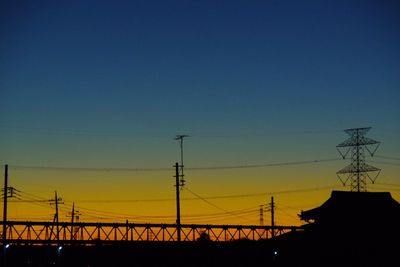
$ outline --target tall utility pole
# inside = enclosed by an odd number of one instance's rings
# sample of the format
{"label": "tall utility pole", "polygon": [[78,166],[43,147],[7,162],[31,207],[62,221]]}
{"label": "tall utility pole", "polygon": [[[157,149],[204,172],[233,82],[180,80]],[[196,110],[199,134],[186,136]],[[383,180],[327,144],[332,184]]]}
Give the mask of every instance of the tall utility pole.
{"label": "tall utility pole", "polygon": [[71,240],[74,240],[74,227],[75,211],[75,203],[76,202],[72,203],[71,219]]}
{"label": "tall utility pole", "polygon": [[58,243],[59,241],[59,211],[58,206],[59,204],[63,204],[64,203],[59,201],[62,201],[62,198],[59,198],[57,195],[57,191],[55,191],[55,198],[52,200],[50,200],[50,204],[53,204],[54,202],[55,208],[55,213],[53,221],[52,229],[51,230],[51,234],[50,234],[51,236],[53,232],[54,224],[56,227],[56,239]]}
{"label": "tall utility pole", "polygon": [[274,202],[274,198],[275,197],[271,196],[271,202],[269,204],[269,210],[267,210],[271,212],[271,237],[274,238],[275,236],[275,227],[274,214],[275,206]]}
{"label": "tall utility pole", "polygon": [[72,210],[67,217],[71,217],[71,235],[70,239],[73,240],[77,239],[76,238],[76,231],[74,229],[75,225],[74,227],[75,220],[76,218],[76,223],[79,219],[79,215],[80,215],[79,211],[75,210],[75,205],[73,202]]}
{"label": "tall utility pole", "polygon": [[180,189],[185,185],[184,174],[184,166],[183,145],[183,139],[189,135],[177,135],[174,140],[178,140],[180,145],[180,166],[177,162],[175,165],[175,175],[176,181],[175,185],[176,189],[176,196],[177,216],[176,220],[177,228],[177,241],[181,241],[181,230],[180,209]]}
{"label": "tall utility pole", "polygon": [[[344,186],[350,181],[351,191],[359,192],[363,192],[367,191],[367,177],[373,184],[382,169],[380,169],[365,163],[365,149],[372,157],[380,145],[380,142],[369,138],[365,137],[366,133],[372,128],[371,127],[361,128],[348,129],[344,131],[351,137],[336,146],[338,151],[344,160],[351,150],[351,163],[347,166],[337,172],[337,175]],[[372,177],[368,174],[371,172],[375,172],[377,174]]]}
{"label": "tall utility pole", "polygon": [[180,177],[179,168],[179,164],[177,163],[175,163],[175,169],[176,175],[175,173],[176,181],[176,185],[175,183],[176,191],[176,205],[177,211],[176,215],[177,233],[177,241],[180,242],[181,240],[181,230],[180,211],[180,187],[181,187],[179,179]]}
{"label": "tall utility pole", "polygon": [[71,240],[75,239],[74,238],[74,225],[75,211],[75,207],[74,203],[73,203],[71,215]]}
{"label": "tall utility pole", "polygon": [[56,229],[56,238],[59,243],[59,217],[58,202],[57,191],[55,191],[55,205],[56,211],[55,215]]}
{"label": "tall utility pole", "polygon": [[7,244],[7,207],[8,187],[8,166],[6,163],[5,167],[4,180],[4,196],[3,205],[4,203],[3,210],[3,234],[2,238],[3,244],[3,265],[6,266],[7,266],[6,256]]}

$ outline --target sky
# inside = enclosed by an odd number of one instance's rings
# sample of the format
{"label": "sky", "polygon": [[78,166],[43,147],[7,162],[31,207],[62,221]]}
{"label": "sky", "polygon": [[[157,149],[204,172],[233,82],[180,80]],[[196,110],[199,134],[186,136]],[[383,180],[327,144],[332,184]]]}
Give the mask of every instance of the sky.
{"label": "sky", "polygon": [[[16,219],[51,220],[54,208],[45,201],[53,197],[55,190],[63,200],[61,219],[65,221],[73,202],[79,207],[82,221],[119,221],[174,222],[175,210],[174,163],[180,160],[179,143],[173,138],[178,134],[190,135],[184,141],[185,176],[186,184],[182,191],[182,222],[259,224],[259,205],[267,205],[273,194],[277,207],[277,224],[299,225],[298,212],[321,205],[329,197],[332,190],[347,190],[336,177],[336,172],[348,164],[350,160],[341,160],[335,146],[347,138],[344,128],[373,127],[367,136],[382,142],[371,164],[382,169],[376,184],[367,186],[369,191],[390,191],[399,202],[400,114],[400,5],[398,1],[303,1],[273,0],[230,1],[1,1],[0,6],[0,164],[10,164],[10,185],[20,190],[20,199],[14,198],[10,204],[10,217]],[[328,161],[304,164],[254,167],[249,166],[324,160]],[[195,170],[195,167],[248,166],[243,168]],[[265,222],[270,218],[266,210]]]}

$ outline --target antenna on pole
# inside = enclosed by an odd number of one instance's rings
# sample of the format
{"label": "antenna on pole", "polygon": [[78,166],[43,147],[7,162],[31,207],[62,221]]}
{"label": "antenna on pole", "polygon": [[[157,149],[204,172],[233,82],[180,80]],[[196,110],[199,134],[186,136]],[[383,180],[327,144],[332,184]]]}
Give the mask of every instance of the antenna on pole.
{"label": "antenna on pole", "polygon": [[179,174],[181,179],[180,180],[180,186],[183,187],[185,183],[184,176],[184,161],[183,144],[183,139],[187,137],[189,137],[189,135],[176,135],[175,140],[178,140],[180,145],[180,170]]}
{"label": "antenna on pole", "polygon": [[[351,151],[351,163],[337,172],[337,176],[344,186],[349,182],[350,184],[350,191],[361,192],[367,192],[367,177],[373,184],[380,173],[381,169],[372,166],[365,163],[365,149],[372,157],[380,145],[380,142],[369,138],[365,137],[366,134],[372,127],[366,127],[364,128],[356,128],[343,130],[351,137],[336,146],[336,148],[344,160]],[[371,172],[375,172],[377,174],[372,177],[368,174]]]}

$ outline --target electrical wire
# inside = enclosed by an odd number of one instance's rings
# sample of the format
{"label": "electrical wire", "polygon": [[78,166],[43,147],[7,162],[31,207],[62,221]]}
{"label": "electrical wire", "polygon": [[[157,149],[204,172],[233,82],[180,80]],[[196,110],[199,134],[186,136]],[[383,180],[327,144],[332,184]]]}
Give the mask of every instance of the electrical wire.
{"label": "electrical wire", "polygon": [[91,172],[98,172],[96,171],[103,172],[142,172],[163,171],[169,171],[172,169],[170,168],[111,168],[113,167],[107,168],[85,167],[73,167],[51,166],[43,166],[21,165],[9,165],[10,170],[11,169],[18,170],[31,170],[54,171],[68,171]]}
{"label": "electrical wire", "polygon": [[[328,189],[332,189],[338,187],[337,185],[327,185],[329,186],[317,187],[305,188],[289,190],[277,191],[264,192],[248,194],[221,195],[213,196],[209,196],[203,197],[201,198],[211,200],[216,199],[226,199],[245,198],[261,196],[268,196],[286,194],[304,193],[305,192],[318,191]],[[175,198],[161,198],[159,199],[135,199],[115,200],[111,199],[105,200],[76,200],[73,202],[79,203],[121,203],[144,202],[158,202],[175,201]],[[49,200],[41,198],[34,198],[32,199],[28,199],[28,201],[44,202],[48,202]],[[187,198],[181,198],[182,201],[195,201],[202,200],[197,197],[190,198],[186,197]],[[73,203],[70,201],[65,201],[69,202]]]}
{"label": "electrical wire", "polygon": [[330,162],[342,160],[341,158],[333,158],[329,159],[316,160],[300,161],[285,162],[275,163],[258,164],[240,165],[223,166],[201,167],[197,167],[185,168],[185,170],[199,171],[208,170],[215,170],[236,169],[255,168],[272,167],[285,166],[300,165],[316,163]]}
{"label": "electrical wire", "polygon": [[[258,211],[258,207],[254,207],[240,210],[230,211],[224,209],[207,200],[208,199],[215,199],[238,198],[253,196],[285,194],[286,193],[293,193],[304,192],[332,188],[332,186],[323,187],[310,188],[272,192],[257,193],[257,194],[219,196],[207,197],[202,197],[190,190],[190,189],[186,187],[184,188],[196,197],[194,198],[187,198],[187,200],[201,200],[205,202],[209,205],[222,211],[219,213],[195,214],[190,214],[181,216],[187,221],[211,221],[215,220],[222,221],[234,217],[250,221],[248,218],[242,216],[248,216],[252,214],[256,214]],[[75,209],[80,210],[82,216],[98,220],[110,220],[121,219],[126,220],[126,219],[138,221],[153,220],[171,220],[176,217],[173,215],[155,216],[149,215],[137,215],[108,211],[86,208],[79,205],[76,205]],[[21,195],[21,199],[14,201],[17,202],[27,202],[43,208],[52,209],[50,205],[51,200],[26,192],[19,190],[15,190]],[[71,209],[59,204],[59,212],[69,213]],[[152,201],[164,201],[167,199],[153,199]],[[143,201],[150,201],[147,199]]]}
{"label": "electrical wire", "polygon": [[[215,199],[248,198],[249,197],[285,194],[315,191],[334,188],[338,186],[326,186],[319,187],[280,191],[248,194],[229,195],[202,197],[185,187],[188,192],[195,196],[194,198],[181,198],[185,201],[200,200],[205,202],[209,205],[221,211],[223,211],[219,213],[183,215],[182,218],[199,221],[204,220],[223,220],[235,217],[249,221],[249,219],[243,216],[257,213],[257,209],[229,211],[222,208],[209,201]],[[103,171],[110,172],[153,171],[171,171],[171,168],[92,168],[70,167],[40,166],[10,165],[10,167],[18,170],[22,169],[41,170],[68,171]],[[214,170],[253,168],[284,166],[308,164],[338,161],[343,159],[334,158],[328,159],[302,161],[298,161],[274,163],[224,166],[210,166],[186,168],[185,170],[193,171]],[[97,210],[79,207],[83,211],[83,215],[91,218],[109,220],[110,219],[129,219],[138,220],[155,219],[168,220],[176,217],[172,215],[156,216],[136,215]],[[32,194],[15,189],[20,195],[19,199],[9,201],[12,202],[28,203],[45,208],[53,208],[49,205],[51,200],[36,196]],[[129,202],[156,202],[173,201],[176,199],[170,198],[165,198],[161,199],[146,199],[124,200],[83,200],[80,202],[91,202],[95,203],[108,202],[118,203]],[[387,160],[400,160],[400,158],[388,156],[375,155],[376,158]],[[400,163],[391,162],[369,161],[374,163],[400,166]],[[383,187],[374,187],[379,190],[388,190],[399,191],[400,189]],[[60,205],[59,210],[66,213],[70,211],[67,207]],[[377,183],[379,184],[394,187],[400,186],[396,184]]]}
{"label": "electrical wire", "polygon": [[[171,168],[160,167],[146,168],[126,168],[104,167],[78,167],[56,166],[44,166],[22,165],[12,165],[12,164],[8,166],[10,169],[19,170],[32,170],[55,171],[78,171],[97,172],[95,171],[104,172],[146,172],[171,171]],[[288,166],[301,165],[317,163],[321,163],[339,161],[344,160],[341,158],[330,158],[327,159],[300,161],[280,162],[276,163],[254,164],[235,165],[219,166],[211,166],[189,167],[185,168],[185,170],[190,171],[224,170],[235,169],[258,168],[271,167]],[[396,160],[400,160],[400,158],[394,157],[376,155],[373,157],[384,159]],[[371,161],[379,164],[399,165],[398,163],[380,162],[375,161]]]}
{"label": "electrical wire", "polygon": [[[175,201],[175,199],[173,198],[162,198],[158,199],[125,199],[115,200],[111,199],[107,200],[107,199],[102,200],[98,199],[97,200],[95,199],[87,200],[89,199],[83,200],[74,200],[74,202],[85,203],[127,203],[146,202],[162,202]],[[194,198],[192,199],[184,199],[187,200],[194,200]]]}
{"label": "electrical wire", "polygon": [[400,191],[400,188],[395,188],[389,187],[391,188],[387,187],[373,186],[373,189],[378,190],[393,191]]}
{"label": "electrical wire", "polygon": [[[143,219],[171,219],[176,217],[172,215],[164,216],[148,216],[127,214],[107,211],[94,209],[85,208],[80,206],[76,206],[76,208],[84,212],[81,215],[102,219],[136,219],[134,220]],[[22,199],[17,201],[11,201],[13,202],[22,203],[26,202],[41,207],[47,208],[51,208],[49,204],[49,200],[27,193],[19,191],[24,195]],[[225,211],[222,213],[200,214],[192,214],[181,217],[188,218],[197,219],[201,218],[203,219],[222,218],[227,216]],[[230,212],[229,216],[242,214],[246,214],[254,212],[254,207],[248,208]],[[69,209],[65,208],[60,205],[58,210],[65,212],[69,212]],[[28,194],[30,196],[24,196]]]}
{"label": "electrical wire", "polygon": [[290,218],[298,220],[298,217],[295,216],[285,211],[285,210],[278,207],[276,207],[276,209],[278,212],[282,212],[283,213]]}
{"label": "electrical wire", "polygon": [[386,165],[399,166],[400,166],[400,163],[390,162],[377,161],[371,160],[369,160],[366,162],[373,163]]}
{"label": "electrical wire", "polygon": [[[74,167],[52,166],[44,166],[22,165],[9,165],[9,169],[20,170],[31,170],[54,171],[80,171],[97,172],[95,171],[104,172],[142,172],[165,171],[171,171],[172,168],[165,168],[161,167],[157,168],[119,168],[107,167],[103,168],[93,167]],[[341,158],[331,158],[329,159],[301,161],[282,162],[276,163],[255,164],[239,165],[217,166],[191,167],[185,168],[185,170],[192,171],[220,170],[233,169],[257,168],[285,166],[300,165],[318,163],[330,162],[342,160]]]}
{"label": "electrical wire", "polygon": [[328,186],[318,187],[306,188],[290,190],[276,191],[264,192],[260,193],[246,194],[228,195],[218,196],[202,197],[205,199],[221,199],[240,198],[245,198],[259,196],[268,196],[286,194],[300,193],[313,191],[317,191],[321,190],[330,189],[338,187],[339,186],[334,185],[330,185]]}
{"label": "electrical wire", "polygon": [[[127,137],[132,138],[132,136],[136,137],[145,138],[169,138],[165,134],[143,133],[138,134],[131,132],[121,132],[113,131],[81,129],[53,128],[45,128],[17,126],[2,124],[0,127],[1,129],[10,130],[17,133],[28,134],[72,135],[104,136]],[[255,133],[231,134],[216,134],[208,133],[190,134],[191,137],[198,138],[226,138],[261,137],[279,135],[301,135],[324,134],[334,134],[342,132],[341,130],[315,130],[293,131],[280,131],[270,132],[272,131]]]}
{"label": "electrical wire", "polygon": [[384,183],[378,182],[380,183],[376,183],[374,184],[383,185],[392,186],[396,187],[400,187],[400,184],[385,183]]}
{"label": "electrical wire", "polygon": [[202,200],[211,206],[212,206],[217,209],[227,213],[231,214],[236,217],[243,219],[247,221],[250,221],[247,218],[234,214],[233,213],[218,206],[204,198],[197,194],[193,192],[193,191],[186,187],[184,187],[185,190]]}
{"label": "electrical wire", "polygon": [[374,156],[374,157],[383,159],[396,160],[400,160],[400,157],[387,156],[375,155]]}

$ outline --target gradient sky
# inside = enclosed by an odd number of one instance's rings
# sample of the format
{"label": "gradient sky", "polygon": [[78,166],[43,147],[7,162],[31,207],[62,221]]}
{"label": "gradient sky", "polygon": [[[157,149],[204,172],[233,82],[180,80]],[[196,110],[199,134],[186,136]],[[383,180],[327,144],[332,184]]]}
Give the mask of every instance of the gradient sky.
{"label": "gradient sky", "polygon": [[[133,215],[167,216],[161,219],[146,217],[145,221],[174,221],[175,201],[145,202],[124,201],[147,199],[174,198],[174,171],[171,166],[179,159],[178,143],[172,139],[177,134],[192,135],[185,140],[185,166],[190,167],[258,164],[340,158],[334,146],[347,138],[342,129],[369,126],[374,127],[368,136],[382,142],[377,155],[400,158],[400,5],[397,1],[174,1],[2,1],[0,5],[0,85],[1,95],[0,118],[0,163],[15,166],[39,166],[141,168],[171,168],[171,171],[129,172],[24,169],[16,167],[10,169],[10,184],[20,190],[47,199],[57,190],[66,202],[63,220],[73,200],[78,206]],[[182,215],[216,213],[250,208],[255,211],[247,217],[202,218],[197,222],[224,223],[258,223],[257,207],[270,199],[267,193],[328,186],[332,188],[299,193],[275,194],[276,201],[282,212],[276,218],[282,224],[299,224],[296,214],[302,209],[312,208],[328,198],[335,185],[342,190],[334,172],[347,165],[348,160],[305,165],[225,170],[186,171],[187,188],[204,197],[226,195],[266,193],[260,196],[208,200],[221,209],[199,200],[183,200]],[[399,160],[378,158],[372,164],[383,169],[378,181],[387,184],[369,186],[369,190],[390,190],[395,199],[400,200],[399,188],[388,184],[399,184]],[[14,218],[51,218],[52,209],[25,203],[11,203],[10,216]],[[195,197],[183,189],[182,198]],[[82,220],[101,220],[97,218],[82,215]]]}

